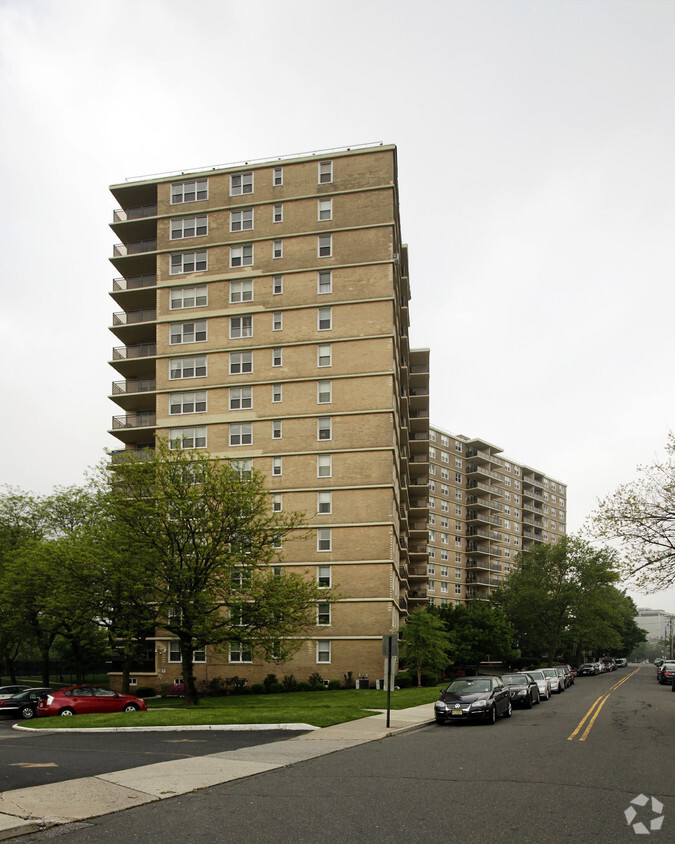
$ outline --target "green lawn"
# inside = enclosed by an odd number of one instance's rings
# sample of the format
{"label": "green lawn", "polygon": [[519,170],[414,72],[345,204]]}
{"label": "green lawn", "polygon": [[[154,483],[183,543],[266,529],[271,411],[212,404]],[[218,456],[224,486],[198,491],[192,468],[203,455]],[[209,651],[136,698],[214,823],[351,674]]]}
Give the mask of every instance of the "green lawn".
{"label": "green lawn", "polygon": [[[306,723],[318,727],[324,727],[373,715],[373,710],[385,710],[387,705],[387,692],[378,690],[353,690],[241,695],[203,699],[198,706],[185,706],[180,700],[158,699],[148,701],[149,710],[145,712],[104,715],[84,715],[68,718],[54,717],[33,719],[28,726],[39,728],[135,726],[169,726],[192,725]],[[433,702],[438,698],[439,687],[392,690],[391,695],[391,710],[402,709]]]}

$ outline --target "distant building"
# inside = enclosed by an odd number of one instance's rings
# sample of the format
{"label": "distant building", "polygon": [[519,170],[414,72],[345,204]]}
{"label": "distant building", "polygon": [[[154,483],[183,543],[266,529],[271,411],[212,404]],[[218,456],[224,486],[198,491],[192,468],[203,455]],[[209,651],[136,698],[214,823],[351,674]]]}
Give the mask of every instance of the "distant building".
{"label": "distant building", "polygon": [[637,626],[646,631],[647,640],[652,643],[663,642],[663,640],[675,633],[675,614],[666,612],[662,609],[638,608],[638,613],[635,619]]}

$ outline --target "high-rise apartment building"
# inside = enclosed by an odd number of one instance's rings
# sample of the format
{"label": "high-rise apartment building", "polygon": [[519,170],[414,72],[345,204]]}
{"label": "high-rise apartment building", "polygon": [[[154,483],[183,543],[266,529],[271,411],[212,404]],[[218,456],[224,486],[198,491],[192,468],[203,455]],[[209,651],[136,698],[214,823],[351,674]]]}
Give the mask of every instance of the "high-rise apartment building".
{"label": "high-rise apartment building", "polygon": [[[110,430],[125,450],[153,448],[156,437],[264,472],[273,509],[305,512],[311,537],[286,542],[279,564],[304,573],[340,594],[336,603],[318,604],[316,628],[295,658],[281,669],[303,680],[316,671],[327,679],[342,679],[346,673],[383,677],[382,636],[397,630],[413,605],[426,603],[429,415],[429,356],[427,350],[410,350],[408,339],[408,261],[400,230],[396,148],[380,145],[126,181],[110,188],[119,205],[112,227],[119,239],[111,260],[119,274],[111,294],[120,310],[113,315],[112,331],[119,340],[110,362],[120,376],[113,384],[111,398],[120,408]],[[242,643],[225,654],[201,653],[201,677],[240,675],[255,683],[280,667],[259,662]],[[139,686],[170,682],[180,674],[178,643],[158,632],[136,677]]]}
{"label": "high-rise apartment building", "polygon": [[566,532],[566,485],[528,466],[504,457],[503,449],[482,439],[450,434],[433,426],[430,430],[429,462],[429,531],[428,598],[430,604],[463,603],[467,600],[489,598],[493,587],[498,586],[509,572],[518,553],[529,551],[536,543],[556,543]]}

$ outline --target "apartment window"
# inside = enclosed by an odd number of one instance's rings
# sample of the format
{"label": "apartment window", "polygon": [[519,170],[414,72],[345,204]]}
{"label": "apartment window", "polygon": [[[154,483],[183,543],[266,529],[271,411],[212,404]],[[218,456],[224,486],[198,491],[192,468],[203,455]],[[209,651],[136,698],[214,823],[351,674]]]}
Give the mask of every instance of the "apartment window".
{"label": "apartment window", "polygon": [[461,473],[455,473],[455,481],[457,484],[461,484],[462,482],[462,477]]}
{"label": "apartment window", "polygon": [[253,172],[246,172],[244,173],[230,175],[230,196],[236,196],[254,193],[253,192]]}
{"label": "apartment window", "polygon": [[253,280],[244,280],[232,281],[230,284],[230,302],[233,303],[245,302],[253,300]]}
{"label": "apartment window", "polygon": [[207,270],[207,254],[206,250],[199,251],[174,254],[170,255],[170,275],[183,274]]}
{"label": "apartment window", "polygon": [[449,470],[445,468],[441,467],[440,473],[442,479],[448,480],[450,476]]}
{"label": "apartment window", "polygon": [[318,180],[319,184],[333,183],[333,162],[329,160],[330,161],[322,161],[318,163]]}
{"label": "apartment window", "polygon": [[205,377],[207,373],[206,356],[197,356],[199,357],[177,358],[170,360],[169,375],[170,380],[174,380],[197,377]]}
{"label": "apartment window", "polygon": [[446,549],[442,549],[441,552],[440,557],[442,561],[448,561],[449,559],[449,553]]}
{"label": "apartment window", "polygon": [[278,331],[282,330],[283,326],[283,317],[282,312],[273,312],[273,331]]}
{"label": "apartment window", "polygon": [[281,512],[283,508],[282,507],[282,493],[275,493],[272,495],[273,509],[274,512]]}
{"label": "apartment window", "polygon": [[428,507],[433,509],[436,505],[436,499],[433,497],[429,497],[428,500]]}
{"label": "apartment window", "polygon": [[282,384],[272,384],[272,403],[280,403],[282,400]]}
{"label": "apartment window", "polygon": [[428,517],[429,524],[431,525],[435,525],[436,523],[436,517],[434,513],[430,513]]}
{"label": "apartment window", "polygon": [[282,420],[273,420],[272,425],[272,438],[277,439],[282,439]]}
{"label": "apartment window", "polygon": [[328,294],[332,292],[332,271],[319,271],[317,275],[318,277],[318,294]]}
{"label": "apartment window", "polygon": [[447,447],[449,447],[449,438],[445,435],[441,435],[441,445]]}
{"label": "apartment window", "polygon": [[317,530],[317,551],[332,551],[332,536],[330,528],[321,528]]}
{"label": "apartment window", "polygon": [[317,387],[317,403],[332,403],[332,381],[323,380],[318,382]]}
{"label": "apartment window", "polygon": [[435,442],[436,440],[436,432],[432,430],[429,433],[429,440]]}
{"label": "apartment window", "polygon": [[332,417],[320,417],[317,421],[317,440],[332,440]]}
{"label": "apartment window", "polygon": [[462,458],[456,457],[455,460],[455,466],[458,468],[462,468]]}
{"label": "apartment window", "polygon": [[230,317],[230,338],[234,339],[241,338],[249,338],[253,336],[252,323],[252,315],[241,315],[243,316]]}
{"label": "apartment window", "polygon": [[445,496],[449,496],[449,486],[446,484],[441,484],[440,486],[441,494]]}
{"label": "apartment window", "polygon": [[170,344],[173,345],[207,341],[207,335],[206,320],[200,320],[198,321],[172,324],[170,327]]}
{"label": "apartment window", "polygon": [[429,489],[431,492],[435,492],[436,490],[436,486],[435,481],[431,480],[429,482]]}
{"label": "apartment window", "polygon": [[230,246],[230,267],[233,268],[253,265],[253,244],[245,244],[237,246]]}
{"label": "apartment window", "polygon": [[332,491],[319,491],[317,494],[317,512],[321,514],[332,514]]}
{"label": "apartment window", "polygon": [[448,592],[448,583],[446,582],[441,582],[440,585],[440,589],[441,593],[447,594]]}
{"label": "apartment window", "polygon": [[179,204],[194,201],[200,201],[208,199],[208,179],[195,180],[171,184],[171,204]]}
{"label": "apartment window", "polygon": [[326,344],[317,346],[317,367],[328,367],[332,366],[332,344]]}
{"label": "apartment window", "polygon": [[236,374],[253,373],[253,351],[244,351],[242,352],[231,352],[229,355],[229,374]]}
{"label": "apartment window", "polygon": [[459,500],[462,500],[462,494],[461,490],[457,489],[455,489],[455,498]]}
{"label": "apartment window", "polygon": [[322,235],[318,237],[318,257],[332,257],[332,235]]}
{"label": "apartment window", "polygon": [[330,603],[319,603],[317,606],[317,626],[329,626],[331,622],[331,607]]}
{"label": "apartment window", "polygon": [[252,444],[252,423],[243,423],[241,424],[230,424],[229,429],[229,445],[232,447]]}
{"label": "apartment window", "polygon": [[447,501],[441,500],[440,505],[440,509],[444,512],[449,512],[449,504]]}
{"label": "apartment window", "polygon": [[331,575],[331,566],[317,566],[317,584],[319,588],[330,588],[332,580]]}
{"label": "apartment window", "polygon": [[318,199],[318,221],[328,220],[332,220],[332,198],[327,198],[323,199]]}
{"label": "apartment window", "polygon": [[249,645],[241,642],[234,642],[230,644],[229,661],[232,663],[248,663],[252,662],[252,651]]}
{"label": "apartment window", "polygon": [[229,460],[229,464],[238,474],[240,478],[250,478],[253,467],[253,463],[251,457],[246,459]]}
{"label": "apartment window", "polygon": [[283,257],[283,240],[273,240],[273,259],[278,259]]}
{"label": "apartment window", "polygon": [[328,307],[318,308],[317,321],[317,330],[328,330],[332,329],[332,308]]}
{"label": "apartment window", "polygon": [[169,445],[171,449],[189,449],[206,448],[207,444],[206,426],[192,427],[174,428],[169,430]]}
{"label": "apartment window", "polygon": [[445,463],[449,463],[449,455],[447,452],[441,451],[441,462]]}
{"label": "apartment window", "polygon": [[283,293],[283,276],[279,275],[275,275],[273,278],[273,295],[279,295]]}
{"label": "apartment window", "polygon": [[252,387],[234,387],[229,389],[229,410],[235,410],[250,409],[252,406]]}
{"label": "apartment window", "polygon": [[278,167],[273,169],[273,186],[283,186],[283,167]]}
{"label": "apartment window", "polygon": [[435,459],[436,457],[436,449],[433,447],[429,447],[429,456],[430,458]]}
{"label": "apartment window", "polygon": [[462,445],[461,443],[456,441],[455,444],[455,450],[461,453],[462,451]]}
{"label": "apartment window", "polygon": [[278,367],[282,366],[282,347],[273,348],[272,363],[272,367]]}
{"label": "apartment window", "polygon": [[188,238],[198,236],[204,236],[208,234],[207,216],[200,216],[198,217],[192,217],[172,219],[170,223],[170,240]]}
{"label": "apartment window", "polygon": [[317,663],[330,664],[331,660],[331,644],[330,640],[317,640],[316,659]]}
{"label": "apartment window", "polygon": [[176,393],[170,396],[169,401],[169,412],[171,415],[180,414],[189,414],[193,413],[206,412],[207,406],[206,391],[200,391],[196,392]]}
{"label": "apartment window", "polygon": [[195,286],[175,288],[170,291],[170,309],[181,309],[206,306],[208,302],[207,295],[207,285],[198,285]]}
{"label": "apartment window", "polygon": [[282,457],[272,457],[272,472],[273,476],[282,476]]}
{"label": "apartment window", "polygon": [[461,595],[461,584],[455,584],[454,589],[455,594],[457,595]]}
{"label": "apartment window", "polygon": [[461,516],[462,514],[462,506],[457,504],[455,506],[455,514]]}
{"label": "apartment window", "polygon": [[283,222],[283,204],[275,204],[273,207],[273,223],[279,223]]}
{"label": "apartment window", "polygon": [[[182,659],[181,650],[179,641],[169,641],[169,648],[168,659],[169,663],[181,663]],[[206,662],[206,654],[204,646],[193,650],[193,662],[198,662],[202,663]]]}
{"label": "apartment window", "polygon": [[328,454],[319,454],[317,457],[317,477],[332,477],[332,455]]}
{"label": "apartment window", "polygon": [[236,232],[253,230],[254,226],[254,213],[253,209],[239,209],[230,211],[230,232]]}

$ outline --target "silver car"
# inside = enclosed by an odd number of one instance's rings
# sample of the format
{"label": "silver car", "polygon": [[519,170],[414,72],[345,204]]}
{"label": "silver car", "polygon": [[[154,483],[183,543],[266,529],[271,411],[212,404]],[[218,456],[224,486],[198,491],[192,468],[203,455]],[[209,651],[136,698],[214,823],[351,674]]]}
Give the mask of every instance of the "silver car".
{"label": "silver car", "polygon": [[558,672],[556,668],[545,668],[541,669],[545,677],[551,681],[551,691],[555,693],[562,693],[565,689],[564,680],[564,676]]}
{"label": "silver car", "polygon": [[540,696],[540,700],[549,700],[551,696],[551,684],[549,680],[540,669],[537,669],[526,672],[536,681],[539,688]]}

